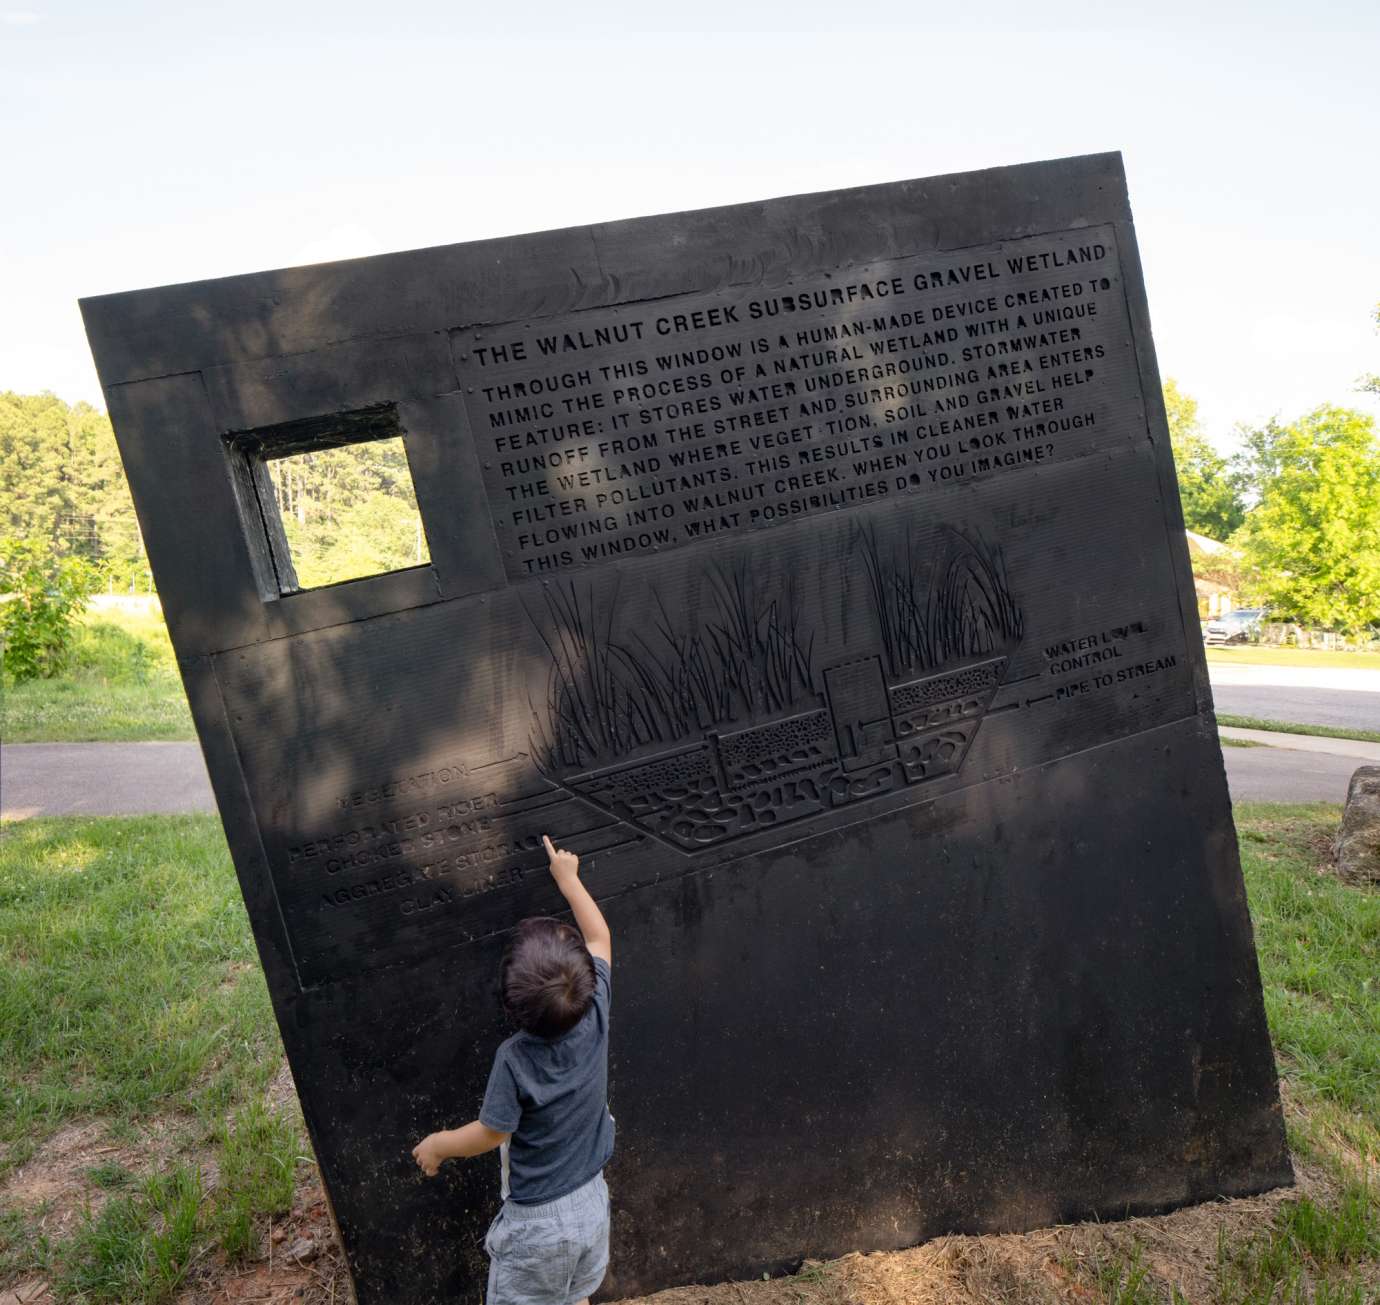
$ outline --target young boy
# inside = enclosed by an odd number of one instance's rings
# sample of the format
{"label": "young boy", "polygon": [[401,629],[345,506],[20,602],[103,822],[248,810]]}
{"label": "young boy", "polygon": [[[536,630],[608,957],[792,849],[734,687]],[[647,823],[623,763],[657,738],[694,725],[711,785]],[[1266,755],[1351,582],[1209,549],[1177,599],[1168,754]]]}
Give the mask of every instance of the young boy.
{"label": "young boy", "polygon": [[606,1105],[611,936],[603,914],[578,878],[578,857],[543,838],[553,879],[572,910],[579,931],[556,919],[524,919],[504,959],[501,980],[505,1008],[522,1029],[499,1045],[478,1118],[460,1128],[429,1134],[411,1152],[425,1174],[432,1177],[445,1159],[478,1156],[501,1146],[504,1202],[484,1241],[490,1260],[486,1305],[583,1305],[604,1278],[608,1260],[609,1196],[601,1171],[613,1152],[613,1122]]}

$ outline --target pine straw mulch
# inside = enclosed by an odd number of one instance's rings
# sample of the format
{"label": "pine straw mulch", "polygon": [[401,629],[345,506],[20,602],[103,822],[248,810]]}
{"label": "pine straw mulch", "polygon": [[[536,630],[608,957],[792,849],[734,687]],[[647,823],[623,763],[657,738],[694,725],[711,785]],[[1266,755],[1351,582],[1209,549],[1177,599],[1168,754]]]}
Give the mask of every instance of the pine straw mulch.
{"label": "pine straw mulch", "polygon": [[[1306,1194],[1323,1203],[1336,1195],[1336,1180],[1331,1171],[1295,1160],[1298,1185],[1254,1197],[1207,1203],[1161,1216],[1055,1226],[1021,1234],[942,1237],[908,1250],[853,1254],[828,1262],[809,1262],[792,1277],[669,1289],[624,1305],[1016,1305],[1059,1305],[1107,1300],[1107,1288],[1099,1286],[1099,1271],[1131,1262],[1136,1256],[1163,1298],[1174,1285],[1191,1305],[1211,1302],[1220,1242],[1241,1245],[1269,1228],[1280,1205]],[[299,1186],[291,1211],[266,1229],[260,1259],[247,1266],[231,1265],[217,1249],[202,1252],[177,1296],[175,1305],[343,1305],[353,1298],[319,1179],[315,1173]],[[4,1184],[7,1196],[39,1200],[46,1232],[60,1235],[74,1215],[86,1168],[99,1159],[134,1160],[124,1146],[116,1147],[94,1127],[64,1129]],[[0,1291],[0,1305],[52,1305],[43,1283],[31,1280]],[[1356,1155],[1338,1138],[1327,1138],[1340,1159],[1368,1169],[1375,1158]],[[142,1138],[145,1164],[173,1138]],[[1283,1080],[1284,1109],[1291,1118],[1305,1114]],[[1376,1296],[1380,1301],[1380,1266],[1372,1266]],[[270,1095],[290,1097],[290,1086]]]}
{"label": "pine straw mulch", "polygon": [[810,1263],[794,1278],[672,1289],[639,1299],[638,1305],[993,1305],[999,1302],[1038,1305],[1105,1301],[1106,1293],[1097,1286],[1099,1266],[1129,1262],[1139,1246],[1142,1263],[1160,1285],[1174,1284],[1194,1304],[1210,1301],[1219,1235],[1244,1238],[1269,1224],[1277,1207],[1297,1193],[1283,1189],[1261,1196],[1194,1207],[1169,1215],[1110,1224],[1087,1223],[1052,1227],[1023,1234],[942,1237],[908,1250],[851,1255],[823,1264]]}
{"label": "pine straw mulch", "polygon": [[[826,1263],[809,1262],[794,1277],[669,1289],[622,1305],[1016,1305],[1059,1305],[1106,1300],[1106,1291],[1098,1286],[1099,1267],[1130,1262],[1137,1252],[1153,1283],[1166,1293],[1172,1283],[1192,1305],[1212,1300],[1219,1238],[1238,1244],[1267,1229],[1281,1204],[1306,1194],[1323,1201],[1333,1190],[1333,1180],[1321,1170],[1299,1165],[1298,1186],[1253,1197],[1205,1204],[1164,1215],[1103,1224],[1092,1222],[1046,1228],[1023,1234],[942,1237],[917,1247],[896,1252],[856,1253]],[[332,1305],[351,1300],[344,1263],[334,1243],[319,1186],[288,1217],[281,1242],[269,1242],[274,1255],[247,1270],[233,1271],[223,1264],[204,1263],[179,1296],[178,1305]],[[310,1264],[300,1265],[286,1261],[283,1249],[300,1236],[311,1237],[321,1249]]]}

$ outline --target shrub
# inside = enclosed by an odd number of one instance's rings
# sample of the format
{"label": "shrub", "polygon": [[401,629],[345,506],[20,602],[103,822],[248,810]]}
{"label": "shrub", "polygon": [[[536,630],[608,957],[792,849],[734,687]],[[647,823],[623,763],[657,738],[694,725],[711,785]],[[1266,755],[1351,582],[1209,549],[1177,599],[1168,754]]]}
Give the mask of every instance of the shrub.
{"label": "shrub", "polygon": [[89,595],[99,586],[99,572],[88,560],[73,556],[59,557],[43,544],[33,540],[8,539],[0,543],[0,644],[3,648],[3,670],[15,682],[56,676],[65,666],[72,647],[75,623]]}

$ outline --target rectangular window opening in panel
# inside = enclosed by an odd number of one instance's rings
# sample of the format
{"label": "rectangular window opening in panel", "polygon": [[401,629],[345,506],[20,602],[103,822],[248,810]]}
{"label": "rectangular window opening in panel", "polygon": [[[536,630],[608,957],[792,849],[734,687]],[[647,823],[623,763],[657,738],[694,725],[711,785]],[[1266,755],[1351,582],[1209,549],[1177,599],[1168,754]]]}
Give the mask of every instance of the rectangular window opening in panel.
{"label": "rectangular window opening in panel", "polygon": [[266,598],[280,597],[430,564],[429,548],[395,408],[384,406],[238,433],[230,439],[238,489],[260,590]]}

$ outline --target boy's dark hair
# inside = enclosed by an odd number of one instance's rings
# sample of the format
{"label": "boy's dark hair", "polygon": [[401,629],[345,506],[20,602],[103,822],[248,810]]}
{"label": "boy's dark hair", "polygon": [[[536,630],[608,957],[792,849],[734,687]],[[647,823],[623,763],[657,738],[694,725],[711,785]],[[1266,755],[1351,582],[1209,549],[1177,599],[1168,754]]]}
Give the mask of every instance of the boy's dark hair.
{"label": "boy's dark hair", "polygon": [[502,962],[501,981],[504,1009],[525,1031],[544,1038],[559,1037],[577,1024],[591,1004],[595,983],[594,962],[579,931],[567,923],[551,918],[532,918],[521,921]]}

